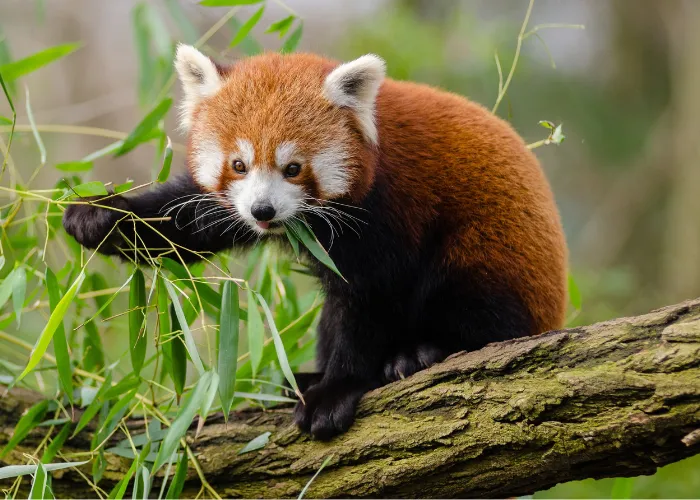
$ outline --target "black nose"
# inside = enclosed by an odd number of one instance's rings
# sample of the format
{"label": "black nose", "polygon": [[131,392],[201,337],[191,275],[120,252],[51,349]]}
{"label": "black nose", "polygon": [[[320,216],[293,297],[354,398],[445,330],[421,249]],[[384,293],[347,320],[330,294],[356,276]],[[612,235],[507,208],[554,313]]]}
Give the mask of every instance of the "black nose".
{"label": "black nose", "polygon": [[251,208],[251,213],[256,220],[264,222],[272,220],[275,216],[276,212],[273,206],[267,202],[255,202]]}

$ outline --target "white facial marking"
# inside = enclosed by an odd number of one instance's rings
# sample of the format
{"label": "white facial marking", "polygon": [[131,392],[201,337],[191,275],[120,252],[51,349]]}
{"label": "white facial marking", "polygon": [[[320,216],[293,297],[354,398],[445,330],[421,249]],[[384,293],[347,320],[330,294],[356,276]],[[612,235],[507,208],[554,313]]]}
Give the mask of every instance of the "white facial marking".
{"label": "white facial marking", "polygon": [[199,141],[194,147],[194,174],[197,180],[201,185],[214,191],[218,189],[219,182],[222,172],[224,159],[224,155],[216,140],[209,138]]}
{"label": "white facial marking", "polygon": [[259,227],[251,212],[253,204],[257,202],[266,202],[272,205],[276,213],[271,222],[282,221],[295,214],[299,208],[304,196],[303,187],[285,181],[280,171],[258,168],[254,168],[248,172],[244,178],[231,183],[227,193],[229,198],[239,214],[248,224],[251,228],[260,233],[268,231]]}
{"label": "white facial marking", "polygon": [[275,154],[275,160],[277,168],[283,168],[295,160],[298,161],[301,159],[295,157],[297,148],[294,142],[287,141],[279,144],[276,149]]}
{"label": "white facial marking", "polygon": [[189,129],[192,119],[192,115],[197,104],[203,99],[216,93],[222,84],[218,71],[211,59],[203,54],[195,48],[189,45],[180,44],[177,49],[175,61],[175,67],[181,81],[184,93],[184,99],[180,107],[180,126],[185,130]]}
{"label": "white facial marking", "polygon": [[378,92],[385,75],[385,62],[376,55],[368,54],[355,60],[339,66],[329,74],[324,83],[324,94],[327,99],[338,106],[350,108],[354,111],[367,141],[373,144],[378,144],[378,135],[374,119],[375,103]]}
{"label": "white facial marking", "polygon": [[255,153],[253,144],[248,140],[239,138],[236,142],[237,150],[231,153],[230,158],[231,161],[238,159],[240,160],[249,168],[252,166],[255,160]]}
{"label": "white facial marking", "polygon": [[322,192],[325,197],[339,196],[347,193],[349,189],[351,180],[349,171],[345,166],[346,162],[350,159],[350,155],[345,148],[338,143],[321,151],[314,156],[311,161],[311,165]]}

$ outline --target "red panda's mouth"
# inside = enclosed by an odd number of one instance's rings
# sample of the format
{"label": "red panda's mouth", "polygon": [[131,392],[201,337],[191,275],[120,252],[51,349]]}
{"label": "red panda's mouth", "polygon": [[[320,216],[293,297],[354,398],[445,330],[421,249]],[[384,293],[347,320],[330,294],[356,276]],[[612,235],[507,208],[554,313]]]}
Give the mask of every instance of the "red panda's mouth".
{"label": "red panda's mouth", "polygon": [[278,228],[282,226],[282,223],[278,222],[260,221],[256,221],[256,225],[260,228],[266,230],[268,230]]}

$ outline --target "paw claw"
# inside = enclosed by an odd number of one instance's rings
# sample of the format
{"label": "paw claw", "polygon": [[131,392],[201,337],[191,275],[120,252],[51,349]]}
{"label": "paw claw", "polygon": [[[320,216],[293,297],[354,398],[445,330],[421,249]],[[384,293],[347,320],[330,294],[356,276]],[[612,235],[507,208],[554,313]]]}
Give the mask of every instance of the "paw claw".
{"label": "paw claw", "polygon": [[309,388],[304,394],[305,404],[298,402],[295,411],[295,422],[302,431],[309,433],[316,439],[323,440],[328,440],[336,435],[346,432],[354,421],[357,404],[366,390],[362,385],[353,383],[325,383],[321,382]]}
{"label": "paw claw", "polygon": [[427,368],[438,362],[444,360],[445,354],[441,349],[427,344],[424,344],[417,347],[413,353],[400,353],[386,363],[384,367],[384,377],[387,382],[391,382],[404,379],[423,369]]}

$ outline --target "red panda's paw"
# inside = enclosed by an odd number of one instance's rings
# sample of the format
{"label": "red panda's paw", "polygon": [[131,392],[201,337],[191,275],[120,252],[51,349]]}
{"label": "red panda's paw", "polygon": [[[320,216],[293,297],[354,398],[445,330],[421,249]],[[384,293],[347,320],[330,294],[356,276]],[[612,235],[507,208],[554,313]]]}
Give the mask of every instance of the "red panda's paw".
{"label": "red panda's paw", "polygon": [[346,432],[354,422],[357,405],[362,396],[369,388],[365,385],[350,381],[337,381],[335,382],[322,382],[312,386],[304,394],[305,404],[300,401],[295,408],[295,422],[302,431],[309,433],[316,439],[323,440],[328,440],[337,435]]}
{"label": "red panda's paw", "polygon": [[[91,249],[97,248],[109,235],[117,221],[125,216],[124,210],[128,210],[128,203],[126,199],[120,196],[114,196],[109,198],[101,197],[92,197],[81,200],[90,203],[69,205],[63,216],[63,225],[67,233],[74,237],[82,245]],[[104,207],[114,207],[116,210]]]}
{"label": "red panda's paw", "polygon": [[406,352],[400,353],[386,363],[384,367],[384,378],[387,383],[406,378],[445,359],[446,354],[443,350],[428,344],[421,344],[412,352]]}

